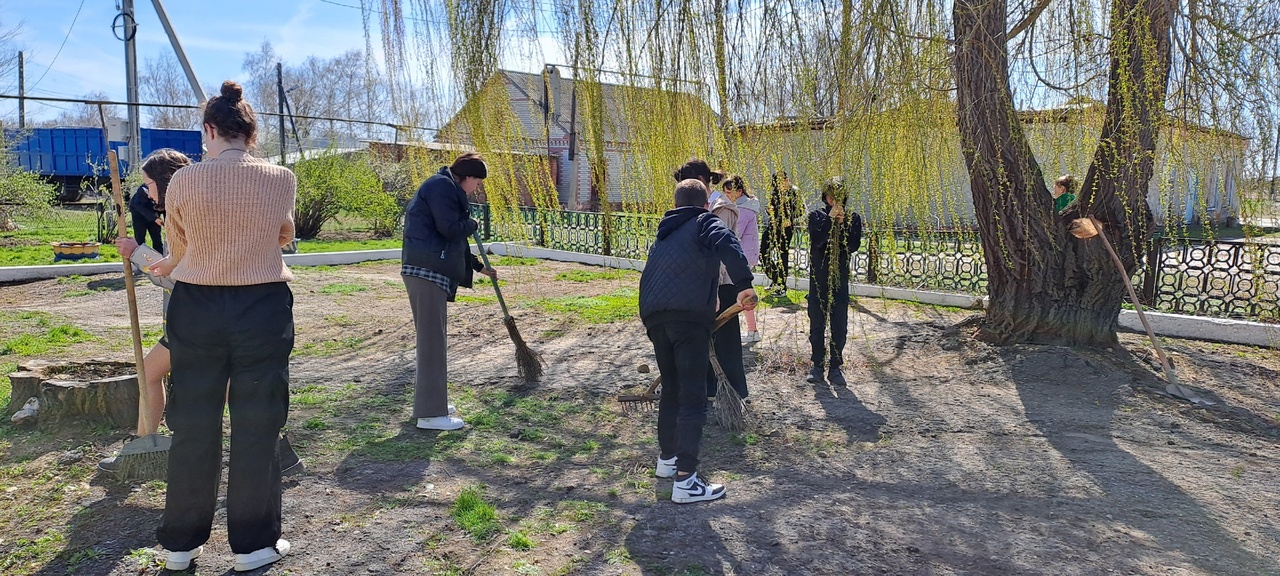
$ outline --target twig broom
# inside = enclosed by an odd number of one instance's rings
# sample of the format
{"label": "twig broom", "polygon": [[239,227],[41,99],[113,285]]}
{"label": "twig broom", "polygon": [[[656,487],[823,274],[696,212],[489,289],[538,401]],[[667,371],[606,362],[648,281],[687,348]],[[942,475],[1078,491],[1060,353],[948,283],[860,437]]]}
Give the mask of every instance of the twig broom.
{"label": "twig broom", "polygon": [[[500,291],[498,282],[495,278],[492,283],[504,317],[503,322],[516,349],[516,359],[519,376],[527,383],[536,383],[543,377],[543,369],[541,355],[533,351],[527,344],[522,337]],[[473,234],[480,255],[486,268],[491,268],[487,254],[478,230]]]}
{"label": "twig broom", "polygon": [[[120,478],[134,480],[149,480],[165,478],[167,472],[168,454],[172,439],[153,432],[157,424],[150,421],[149,394],[145,370],[136,293],[133,272],[130,261],[126,258],[123,262],[124,274],[130,314],[132,342],[139,388],[139,419],[141,430],[151,433],[125,444],[116,458],[117,473]],[[122,237],[127,236],[122,187],[118,166],[117,153],[110,149],[108,158],[113,195],[116,206],[118,234]]]}
{"label": "twig broom", "polygon": [[[717,379],[717,389],[714,415],[722,427],[734,433],[741,433],[745,428],[745,415],[742,399],[736,391],[729,383],[715,355],[714,342],[715,333],[731,319],[743,310],[742,305],[734,303],[718,316],[712,329],[713,341],[710,347],[710,362]],[[616,399],[620,404],[623,412],[629,414],[655,410],[661,395],[658,390],[662,382],[660,374],[645,390],[639,393],[618,395]]]}

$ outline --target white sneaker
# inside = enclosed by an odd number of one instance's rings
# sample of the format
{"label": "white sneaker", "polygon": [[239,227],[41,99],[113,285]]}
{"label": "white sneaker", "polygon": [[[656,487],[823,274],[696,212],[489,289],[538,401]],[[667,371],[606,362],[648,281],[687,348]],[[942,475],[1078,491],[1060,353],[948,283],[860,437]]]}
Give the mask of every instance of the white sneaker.
{"label": "white sneaker", "polygon": [[191,562],[202,554],[203,546],[200,546],[192,550],[179,552],[171,551],[167,551],[167,557],[165,565],[166,569],[172,571],[183,571],[189,568]]}
{"label": "white sneaker", "polygon": [[290,544],[287,540],[282,539],[278,539],[275,547],[264,548],[248,554],[235,554],[235,561],[234,570],[240,572],[253,570],[282,559],[289,552]]}
{"label": "white sneaker", "polygon": [[416,425],[418,429],[452,431],[464,427],[465,423],[461,418],[454,416],[440,416],[442,417],[419,418]]}
{"label": "white sneaker", "polygon": [[447,415],[451,416],[457,414],[457,409],[455,405],[453,404],[448,404],[447,407]]}
{"label": "white sneaker", "polygon": [[744,344],[756,343],[762,341],[758,331],[751,331],[743,334],[740,341]]}
{"label": "white sneaker", "polygon": [[724,486],[719,484],[706,484],[695,472],[684,479],[674,483],[672,493],[672,501],[676,503],[690,503],[715,500],[724,497],[726,493]]}
{"label": "white sneaker", "polygon": [[674,478],[677,473],[677,457],[673,456],[670,458],[665,460],[659,457],[655,469],[655,476],[659,478]]}

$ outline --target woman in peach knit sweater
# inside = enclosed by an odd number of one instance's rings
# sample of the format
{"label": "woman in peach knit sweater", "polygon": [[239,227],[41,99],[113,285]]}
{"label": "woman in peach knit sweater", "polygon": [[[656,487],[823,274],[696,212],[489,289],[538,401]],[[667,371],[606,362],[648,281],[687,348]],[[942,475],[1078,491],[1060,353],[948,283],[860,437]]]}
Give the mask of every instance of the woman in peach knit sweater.
{"label": "woman in peach knit sweater", "polygon": [[231,448],[226,506],[228,535],[237,571],[253,570],[283,558],[290,544],[281,537],[281,472],[276,452],[277,438],[289,412],[288,363],[294,342],[293,297],[287,283],[294,278],[283,262],[280,246],[292,240],[296,179],[290,170],[252,157],[248,152],[256,137],[256,118],[239,85],[228,80],[204,108],[203,133],[207,151],[204,161],[178,170],[171,179],[166,200],[171,255],[151,268],[154,273],[175,279],[166,328],[173,360],[167,421],[172,433],[165,511],[156,537],[168,552],[166,568],[185,571],[210,536],[220,477],[224,402],[230,406]]}

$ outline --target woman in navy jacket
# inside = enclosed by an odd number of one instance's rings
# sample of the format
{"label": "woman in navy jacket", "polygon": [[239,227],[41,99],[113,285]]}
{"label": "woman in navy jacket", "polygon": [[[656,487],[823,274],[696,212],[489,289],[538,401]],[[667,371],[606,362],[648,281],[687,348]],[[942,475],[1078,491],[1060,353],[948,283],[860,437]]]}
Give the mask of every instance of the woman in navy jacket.
{"label": "woman in navy jacket", "polygon": [[416,329],[416,374],[414,412],[418,428],[433,430],[457,430],[465,424],[447,400],[447,325],[446,302],[454,301],[458,286],[472,287],[473,272],[480,271],[496,281],[496,270],[483,267],[468,246],[468,239],[477,229],[478,223],[470,217],[468,194],[475,192],[487,174],[487,167],[479,154],[465,153],[422,184],[406,209],[401,271],[407,290]]}

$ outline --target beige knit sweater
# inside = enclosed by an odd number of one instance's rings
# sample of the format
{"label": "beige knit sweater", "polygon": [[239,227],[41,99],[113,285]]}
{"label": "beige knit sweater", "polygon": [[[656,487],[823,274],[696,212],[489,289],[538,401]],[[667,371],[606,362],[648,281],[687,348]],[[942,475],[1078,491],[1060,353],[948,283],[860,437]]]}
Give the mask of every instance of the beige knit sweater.
{"label": "beige knit sweater", "polygon": [[177,263],[171,275],[174,280],[191,284],[215,286],[241,286],[293,280],[293,276],[283,261],[281,247],[294,239],[293,213],[296,191],[296,176],[289,170],[249,156],[214,158],[182,168],[174,174],[167,190],[166,205],[166,226],[169,232],[171,259]]}

